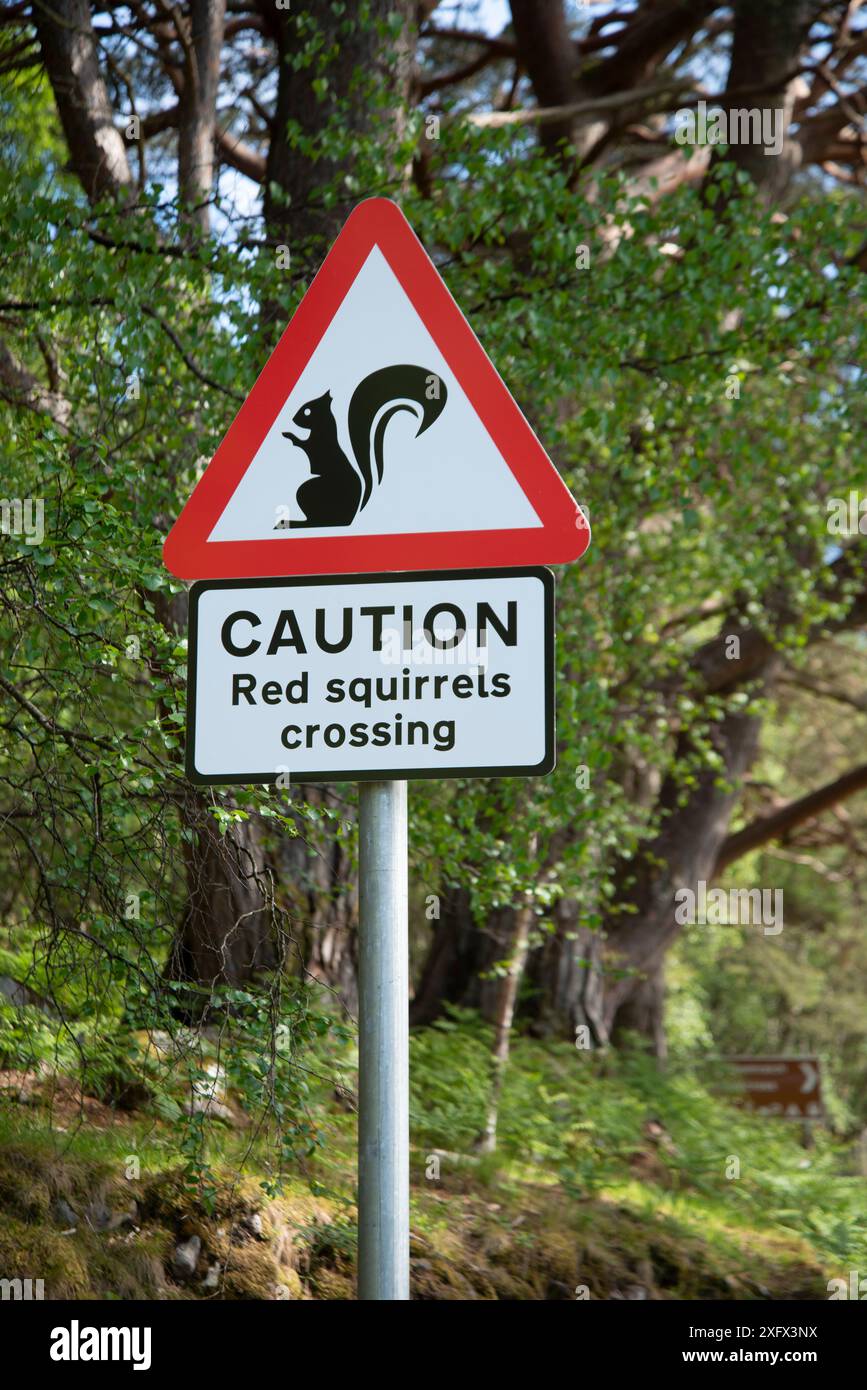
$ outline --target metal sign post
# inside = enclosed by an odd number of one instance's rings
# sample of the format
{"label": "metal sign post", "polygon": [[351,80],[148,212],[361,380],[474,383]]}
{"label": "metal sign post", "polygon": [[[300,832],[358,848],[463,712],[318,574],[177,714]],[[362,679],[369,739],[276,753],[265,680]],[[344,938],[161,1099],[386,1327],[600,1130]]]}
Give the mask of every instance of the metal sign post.
{"label": "metal sign post", "polygon": [[359,852],[359,1028],[358,1297],[363,1300],[409,1300],[408,962],[407,782],[403,781],[372,781],[360,783]]}

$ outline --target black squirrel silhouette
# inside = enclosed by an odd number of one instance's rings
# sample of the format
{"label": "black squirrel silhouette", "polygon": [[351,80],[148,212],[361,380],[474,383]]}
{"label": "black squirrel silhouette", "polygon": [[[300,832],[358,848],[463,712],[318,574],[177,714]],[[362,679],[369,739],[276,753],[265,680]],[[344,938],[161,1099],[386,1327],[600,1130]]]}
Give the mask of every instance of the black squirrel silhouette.
{"label": "black squirrel silhouette", "polygon": [[[445,384],[437,374],[417,366],[404,364],[381,368],[365,377],[354,389],[348,409],[348,431],[356,468],[340,446],[330,390],[302,405],[292,418],[294,424],[309,431],[305,439],[288,430],[282,435],[306,454],[312,476],[299,486],[295,498],[304,518],[287,522],[290,528],[349,526],[371,498],[374,485],[382,482],[384,468],[383,447],[388,421],[399,411],[421,412],[416,438],[438,419],[448,398]],[[286,521],[278,523],[275,529],[286,529]]]}

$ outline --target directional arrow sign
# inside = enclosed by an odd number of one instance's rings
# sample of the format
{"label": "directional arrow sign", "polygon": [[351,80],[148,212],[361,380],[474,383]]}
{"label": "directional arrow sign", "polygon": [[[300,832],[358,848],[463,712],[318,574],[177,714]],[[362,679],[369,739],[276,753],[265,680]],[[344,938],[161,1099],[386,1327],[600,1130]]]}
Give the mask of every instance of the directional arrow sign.
{"label": "directional arrow sign", "polygon": [[578,559],[590,541],[589,526],[399,208],[388,200],[371,198],[353,211],[166,541],[163,554],[167,568],[184,580],[562,563]]}
{"label": "directional arrow sign", "polygon": [[820,1087],[821,1076],[819,1059],[798,1057],[732,1057],[724,1060],[737,1073],[743,1090],[743,1099],[748,1108],[763,1114],[795,1118],[819,1119],[824,1115]]}

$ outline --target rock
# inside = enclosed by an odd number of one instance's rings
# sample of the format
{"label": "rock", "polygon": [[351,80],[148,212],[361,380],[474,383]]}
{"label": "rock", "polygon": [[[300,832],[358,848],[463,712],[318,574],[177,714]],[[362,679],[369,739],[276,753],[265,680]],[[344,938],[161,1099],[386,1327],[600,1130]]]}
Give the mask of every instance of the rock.
{"label": "rock", "polygon": [[107,1104],[128,1113],[142,1109],[152,1101],[154,1093],[150,1087],[136,1078],[120,1073],[113,1073],[108,1077],[101,1099]]}
{"label": "rock", "polygon": [[221,1271],[221,1265],[219,1261],[215,1261],[209,1268],[202,1283],[202,1289],[206,1291],[214,1291],[219,1287],[219,1283]]}
{"label": "rock", "polygon": [[236,1244],[241,1244],[254,1238],[258,1240],[265,1240],[261,1215],[257,1212],[248,1212],[241,1216],[233,1226],[231,1230],[231,1240]]}
{"label": "rock", "polygon": [[36,1007],[50,1013],[54,1013],[52,1006],[41,996],[24,983],[4,974],[0,974],[0,996],[4,996],[15,1008],[22,1009],[28,1006]]}
{"label": "rock", "polygon": [[235,1119],[233,1112],[228,1106],[217,1099],[196,1095],[187,1103],[186,1112],[190,1115],[204,1114],[212,1118],[218,1118],[233,1123]]}
{"label": "rock", "polygon": [[138,1211],[137,1204],[133,1203],[132,1207],[128,1210],[114,1213],[111,1216],[108,1227],[109,1231],[116,1231],[128,1225],[134,1228],[135,1224],[138,1219]]}
{"label": "rock", "polygon": [[78,1215],[66,1200],[60,1197],[55,1200],[53,1211],[53,1215],[58,1224],[66,1228],[73,1228],[77,1227],[79,1220]]}
{"label": "rock", "polygon": [[251,1234],[256,1239],[263,1239],[263,1225],[261,1216],[257,1211],[244,1216],[241,1221],[240,1225]]}
{"label": "rock", "polygon": [[194,1082],[193,1094],[187,1105],[187,1110],[190,1115],[203,1114],[232,1122],[234,1118],[233,1113],[226,1103],[226,1078],[224,1069],[215,1062],[208,1062],[204,1068],[204,1075]]}
{"label": "rock", "polygon": [[174,1253],[172,1263],[172,1271],[177,1279],[182,1280],[191,1278],[195,1272],[201,1249],[201,1240],[199,1236],[193,1235],[187,1240],[177,1244]]}
{"label": "rock", "polygon": [[24,1008],[29,1003],[28,996],[29,992],[26,986],[9,976],[0,974],[0,995],[4,996],[15,1008]]}
{"label": "rock", "polygon": [[111,1226],[113,1213],[103,1198],[95,1198],[90,1201],[85,1209],[85,1218],[92,1229],[99,1231],[107,1230]]}

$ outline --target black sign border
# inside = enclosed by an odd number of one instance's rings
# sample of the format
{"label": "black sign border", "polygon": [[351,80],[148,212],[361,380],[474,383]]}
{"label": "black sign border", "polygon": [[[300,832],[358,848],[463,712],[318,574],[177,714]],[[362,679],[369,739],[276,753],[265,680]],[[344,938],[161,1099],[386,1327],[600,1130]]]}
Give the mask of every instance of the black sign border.
{"label": "black sign border", "polygon": [[511,568],[386,572],[374,574],[222,579],[197,581],[189,590],[188,666],[185,765],[188,780],[197,785],[268,785],[276,783],[279,773],[200,774],[195,767],[195,719],[197,684],[198,605],[201,594],[214,589],[298,587],[317,585],[355,585],[365,583],[402,583],[415,581],[535,577],[543,583],[545,634],[544,649],[545,671],[545,754],[538,765],[507,765],[479,768],[463,767],[379,769],[369,772],[331,770],[288,774],[289,784],[375,781],[544,776],[553,771],[556,765],[554,573],[543,565]]}

